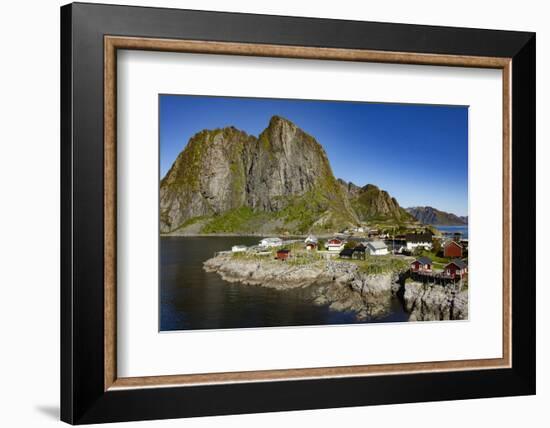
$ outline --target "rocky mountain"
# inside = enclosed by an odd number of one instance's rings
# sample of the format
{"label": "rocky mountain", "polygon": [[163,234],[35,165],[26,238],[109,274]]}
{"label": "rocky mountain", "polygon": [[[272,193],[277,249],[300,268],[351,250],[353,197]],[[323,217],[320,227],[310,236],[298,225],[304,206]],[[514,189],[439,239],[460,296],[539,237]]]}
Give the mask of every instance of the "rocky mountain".
{"label": "rocky mountain", "polygon": [[344,180],[339,178],[338,181],[345,191],[349,199],[356,197],[359,193],[361,189],[361,187],[356,185],[355,184],[351,182],[347,182]]}
{"label": "rocky mountain", "polygon": [[379,220],[393,220],[397,222],[411,221],[415,220],[401,207],[395,198],[390,196],[387,191],[382,190],[372,184],[368,184],[362,187],[357,186],[350,182],[348,183],[343,180],[339,180],[339,182],[346,192],[353,208],[359,220],[365,222]]}
{"label": "rocky mountain", "polygon": [[451,226],[452,225],[464,225],[468,224],[468,217],[460,217],[454,214],[442,211],[429,206],[425,206],[423,207],[412,207],[406,209],[415,219],[424,224],[441,225]]}
{"label": "rocky mountain", "polygon": [[231,127],[221,129],[201,131],[191,138],[184,150],[180,153],[160,185],[160,226],[163,233],[194,227],[201,233],[257,232],[261,233],[276,232],[303,233],[311,231],[331,230],[345,225],[357,223],[357,219],[345,192],[334,176],[324,149],[315,139],[284,118],[273,116],[267,128],[257,138]]}
{"label": "rocky mountain", "polygon": [[214,214],[238,208],[244,204],[246,200],[245,182],[244,178],[246,169],[242,159],[247,156],[247,146],[256,142],[254,138],[234,128],[226,128],[221,130],[209,131],[205,130],[198,133],[191,138],[186,147],[178,156],[165,177],[161,180],[160,189],[160,209],[161,231],[170,231],[192,218]]}

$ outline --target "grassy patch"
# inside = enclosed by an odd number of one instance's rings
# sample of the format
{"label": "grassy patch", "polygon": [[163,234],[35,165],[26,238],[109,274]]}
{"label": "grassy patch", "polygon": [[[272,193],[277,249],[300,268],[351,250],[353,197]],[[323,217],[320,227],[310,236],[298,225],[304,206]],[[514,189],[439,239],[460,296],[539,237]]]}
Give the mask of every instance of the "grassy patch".
{"label": "grassy patch", "polygon": [[257,215],[253,210],[247,207],[240,207],[242,208],[235,209],[213,217],[201,230],[202,233],[233,233],[246,231],[246,223],[254,219]]}
{"label": "grassy patch", "polygon": [[398,273],[406,271],[409,267],[409,263],[405,260],[391,256],[366,256],[366,260],[349,260],[358,265],[361,271],[368,274],[380,274],[394,272]]}
{"label": "grassy patch", "polygon": [[434,265],[438,263],[444,265],[440,267],[442,267],[448,263],[449,263],[451,259],[449,258],[439,256],[433,252],[431,251],[423,250],[420,252],[420,256],[425,256],[430,258],[434,263]]}
{"label": "grassy patch", "polygon": [[315,252],[307,253],[300,253],[292,255],[286,262],[292,265],[312,265],[320,263],[324,263],[324,258]]}
{"label": "grassy patch", "polygon": [[194,217],[187,220],[175,229],[174,231],[180,231],[194,224],[207,218],[208,217],[198,216],[196,217]]}
{"label": "grassy patch", "polygon": [[262,255],[251,252],[235,252],[230,254],[233,259],[242,260],[270,260],[274,258],[274,254],[268,255]]}
{"label": "grassy patch", "polygon": [[443,269],[446,264],[447,263],[433,262],[433,268],[438,269]]}
{"label": "grassy patch", "polygon": [[287,223],[296,224],[293,228],[293,233],[308,233],[314,222],[318,220],[321,214],[326,208],[326,202],[323,204],[322,198],[313,191],[312,191],[298,197],[287,198],[287,202],[286,207],[277,213],[277,217],[283,219]]}

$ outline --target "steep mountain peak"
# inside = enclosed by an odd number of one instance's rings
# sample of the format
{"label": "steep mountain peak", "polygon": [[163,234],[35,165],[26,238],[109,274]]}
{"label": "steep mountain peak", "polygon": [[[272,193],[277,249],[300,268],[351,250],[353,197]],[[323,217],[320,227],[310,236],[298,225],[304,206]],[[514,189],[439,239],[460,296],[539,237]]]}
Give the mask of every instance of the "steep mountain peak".
{"label": "steep mountain peak", "polygon": [[395,198],[390,196],[388,192],[379,188],[378,186],[371,184],[367,184],[361,188],[355,200],[352,200],[352,205],[362,221],[385,219],[392,219],[398,222],[402,222],[411,220],[411,216],[401,207]]}
{"label": "steep mountain peak", "polygon": [[291,217],[296,224],[288,226],[292,232],[304,232],[315,223],[320,227],[329,228],[357,221],[345,195],[333,175],[326,153],[318,142],[287,119],[273,115],[267,128],[256,138],[232,127],[199,132],[191,139],[161,183],[161,230],[165,232],[173,231],[192,218],[222,215],[230,211],[245,208],[255,213],[267,213],[271,216],[283,212],[287,219],[278,223],[283,230]]}
{"label": "steep mountain peak", "polygon": [[366,192],[367,191],[380,191],[379,187],[373,184],[369,184],[371,183],[364,185],[361,190]]}
{"label": "steep mountain peak", "polygon": [[277,124],[286,123],[295,126],[295,124],[291,121],[288,119],[278,115],[274,115],[270,118],[269,125],[270,126],[276,126]]}
{"label": "steep mountain peak", "polygon": [[381,189],[377,186],[370,183],[360,187],[351,182],[347,182],[339,178],[338,182],[343,187],[347,194],[352,206],[360,221],[385,220],[393,220],[399,222],[403,222],[412,220],[412,218],[399,204],[395,198],[390,196],[387,191]]}

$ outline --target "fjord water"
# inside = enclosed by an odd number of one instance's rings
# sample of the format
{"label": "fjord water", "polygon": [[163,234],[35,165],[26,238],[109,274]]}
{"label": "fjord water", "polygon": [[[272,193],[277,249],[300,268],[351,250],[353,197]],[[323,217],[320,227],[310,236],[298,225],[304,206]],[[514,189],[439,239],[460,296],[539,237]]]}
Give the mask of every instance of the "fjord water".
{"label": "fjord water", "polygon": [[468,239],[468,225],[450,226],[441,226],[437,225],[439,226],[435,226],[440,232],[449,233],[461,233],[461,238],[464,239]]}
{"label": "fjord water", "polygon": [[223,281],[218,274],[205,272],[202,266],[204,261],[213,256],[215,252],[229,249],[236,244],[250,245],[257,244],[259,237],[160,237],[160,331],[290,326],[344,324],[374,322],[390,322],[407,321],[408,317],[397,298],[393,303],[391,313],[375,320],[359,321],[352,312],[342,312],[330,310],[327,305],[315,305],[308,289],[286,290],[277,290],[259,286],[251,286]]}

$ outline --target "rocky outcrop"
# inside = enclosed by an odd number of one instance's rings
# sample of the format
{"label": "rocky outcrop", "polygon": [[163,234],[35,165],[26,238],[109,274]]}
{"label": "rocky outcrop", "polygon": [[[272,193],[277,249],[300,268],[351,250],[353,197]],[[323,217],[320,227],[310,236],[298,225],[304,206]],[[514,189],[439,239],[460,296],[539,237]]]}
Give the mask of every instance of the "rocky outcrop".
{"label": "rocky outcrop", "polygon": [[352,183],[346,183],[341,180],[341,185],[347,189],[347,193],[356,214],[360,221],[365,221],[383,219],[391,219],[397,222],[402,222],[414,220],[399,204],[395,198],[390,196],[387,191],[381,190],[376,186],[372,184],[368,184],[360,188]]}
{"label": "rocky outcrop", "polygon": [[203,131],[195,135],[189,142],[185,149],[178,156],[170,169],[160,183],[160,208],[161,228],[163,232],[173,230],[191,218],[204,216],[231,210],[242,206],[247,199],[245,175],[246,175],[246,164],[243,160],[247,157],[249,146],[255,143],[255,138],[233,128],[227,128],[222,130],[208,131]]}
{"label": "rocky outcrop", "polygon": [[410,314],[410,321],[462,320],[468,318],[468,290],[462,288],[462,283],[460,282],[455,285],[450,284],[445,286],[433,284],[425,284],[418,282],[411,282],[407,281],[404,286],[403,300],[406,309]]}
{"label": "rocky outcrop", "polygon": [[325,266],[326,273],[325,280],[321,284],[317,284],[315,302],[319,304],[329,304],[331,309],[342,311],[354,311],[359,319],[371,319],[386,315],[390,310],[392,301],[400,286],[399,282],[400,278],[398,273],[372,274],[365,274],[358,269],[357,265],[351,263],[328,261]]}
{"label": "rocky outcrop", "polygon": [[291,232],[307,232],[315,225],[324,229],[357,222],[356,217],[344,192],[334,176],[324,149],[315,139],[284,118],[274,116],[265,130],[256,138],[232,127],[202,132],[195,135],[180,154],[162,181],[160,187],[160,208],[161,232],[173,231],[196,218],[222,216],[232,212],[233,216],[227,221],[236,230],[225,230],[239,233],[240,221],[253,221],[255,216],[265,214],[261,223],[272,221],[280,228],[286,224]]}
{"label": "rocky outcrop", "polygon": [[317,264],[299,265],[297,266],[266,259],[258,260],[251,259],[235,258],[230,255],[220,255],[207,260],[204,264],[204,269],[208,272],[216,272],[225,280],[229,282],[238,282],[249,285],[259,285],[270,288],[281,289],[289,289],[302,287],[306,287],[313,284],[330,280],[329,274],[325,271],[321,262]]}
{"label": "rocky outcrop", "polygon": [[424,224],[437,225],[445,225],[449,226],[456,225],[468,225],[468,216],[462,216],[460,217],[454,214],[442,211],[429,206],[424,207],[412,207],[406,209],[415,219]]}
{"label": "rocky outcrop", "polygon": [[[290,196],[299,196],[323,186],[323,177],[327,176],[334,180],[327,156],[319,143],[291,122],[275,115],[271,120],[268,127],[261,133],[256,144],[250,147],[248,154],[246,186],[247,190],[247,203],[251,208],[263,211],[275,211],[283,209],[288,202],[286,198]],[[335,197],[342,197],[341,193],[335,191]],[[327,194],[332,189],[326,188]]]}
{"label": "rocky outcrop", "polygon": [[279,261],[261,257],[254,258],[234,257],[230,254],[222,254],[204,261],[205,271],[216,272],[221,275],[223,279],[232,282],[239,282],[250,285],[262,285],[270,288],[285,289],[304,287],[321,283],[334,283],[348,286],[351,289],[363,295],[376,295],[397,291],[396,284],[399,280],[399,273],[369,274],[362,273],[356,264],[342,261],[320,261],[304,264],[283,263]]}
{"label": "rocky outcrop", "polygon": [[229,282],[239,282],[243,284],[261,286],[282,290],[296,288],[310,288],[312,301],[316,304],[327,304],[332,310],[347,311],[354,311],[359,319],[375,318],[390,312],[391,301],[399,289],[399,273],[368,275],[360,271],[357,265],[347,262],[323,261],[302,265],[295,265],[288,263],[284,263],[269,259],[256,260],[243,258],[235,258],[230,255],[220,255],[206,261],[203,268],[209,272],[216,272],[225,280]]}
{"label": "rocky outcrop", "polygon": [[285,263],[267,258],[256,258],[234,257],[230,254],[222,254],[208,260],[204,264],[204,269],[209,272],[215,272],[228,282],[239,282],[243,284],[268,287],[281,290],[309,287],[313,304],[327,304],[331,309],[341,311],[354,311],[359,319],[372,319],[388,314],[391,310],[392,300],[399,296],[411,321],[460,320],[468,319],[468,289],[463,289],[461,284],[443,286],[437,285],[428,285],[403,279],[406,273],[394,272],[379,274],[367,274],[361,271],[356,264],[342,261],[321,261],[304,264]]}
{"label": "rocky outcrop", "polygon": [[350,199],[354,198],[358,195],[361,190],[361,187],[356,185],[352,182],[346,182],[345,180],[338,178],[338,182],[343,188],[347,195]]}

